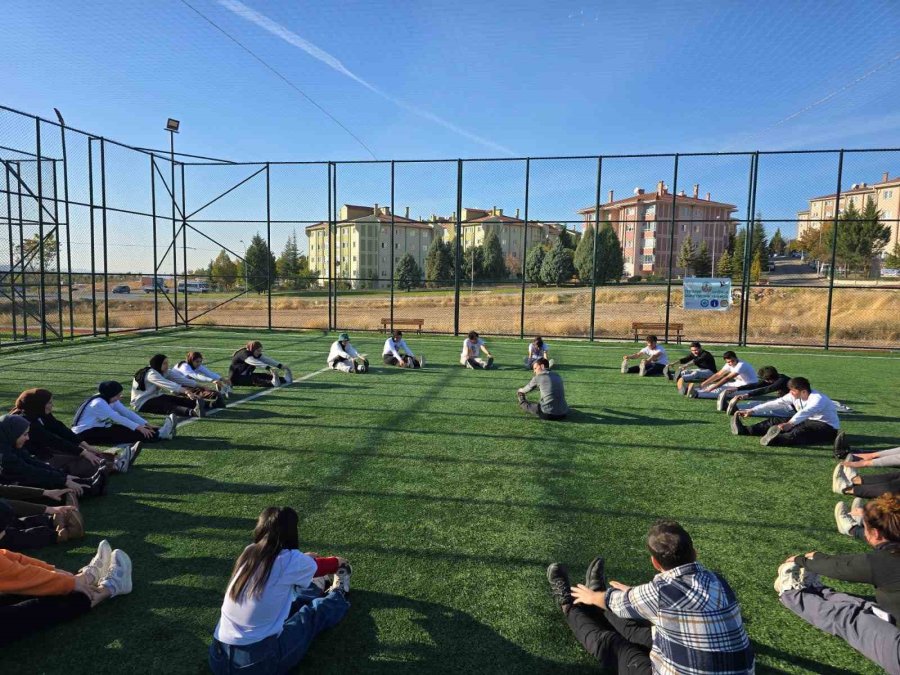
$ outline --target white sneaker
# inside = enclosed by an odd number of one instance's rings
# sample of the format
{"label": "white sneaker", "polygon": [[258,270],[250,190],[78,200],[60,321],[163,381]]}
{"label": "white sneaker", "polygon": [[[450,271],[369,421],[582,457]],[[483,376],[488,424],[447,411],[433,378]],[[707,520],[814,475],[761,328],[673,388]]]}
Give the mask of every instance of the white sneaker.
{"label": "white sneaker", "polygon": [[102,578],[106,575],[110,566],[112,557],[112,550],[108,541],[104,539],[99,544],[96,553],[88,564],[78,571],[91,579],[91,585],[97,585]]}
{"label": "white sneaker", "polygon": [[273,388],[277,388],[282,386],[282,381],[279,377],[277,372],[272,371],[271,375],[272,377],[272,384]]}
{"label": "white sneaker", "polygon": [[464,364],[466,368],[471,369],[475,369],[467,359]]}
{"label": "white sneaker", "polygon": [[293,377],[292,372],[289,368],[285,368],[284,371],[284,377],[283,377],[285,384],[289,385],[293,383]]}
{"label": "white sneaker", "polygon": [[852,528],[858,525],[850,515],[850,509],[845,502],[842,501],[835,504],[834,515],[838,532],[844,535],[850,535]]}
{"label": "white sneaker", "polygon": [[778,569],[778,575],[775,580],[774,587],[779,596],[785,592],[791,590],[801,590],[813,587],[821,587],[821,583],[817,574],[813,573],[798,565],[793,560],[782,564]]}
{"label": "white sneaker", "polygon": [[628,363],[627,359],[623,359],[621,366],[620,371],[622,374],[626,374],[628,369]]}
{"label": "white sneaker", "polygon": [[638,373],[641,377],[645,376],[646,368],[646,360],[642,360],[639,365],[639,373]]}
{"label": "white sneaker", "polygon": [[112,552],[111,562],[107,571],[97,586],[108,588],[112,597],[127,594],[132,591],[132,563],[130,557],[121,550],[117,549]]}
{"label": "white sneaker", "polygon": [[717,402],[717,411],[722,412],[726,411],[728,406],[727,402],[727,398],[728,390],[724,390],[718,395]]}
{"label": "white sneaker", "polygon": [[839,462],[833,470],[832,483],[832,489],[835,494],[844,494],[845,489],[852,487],[852,478],[857,475],[856,470],[845,466]]}
{"label": "white sneaker", "polygon": [[553,359],[549,359],[549,368],[552,369],[555,365],[555,360]]}
{"label": "white sneaker", "polygon": [[176,433],[175,431],[176,423],[176,417],[173,413],[167,416],[166,416],[164,424],[160,427],[158,432],[161,439],[166,440],[174,438]]}
{"label": "white sneaker", "polygon": [[420,368],[424,368],[425,366],[425,358],[424,356],[420,356],[419,359],[419,366]]}
{"label": "white sneaker", "polygon": [[739,399],[736,397],[732,397],[729,401],[726,412],[729,416],[733,416],[738,410]]}
{"label": "white sneaker", "polygon": [[328,592],[340,591],[346,594],[350,592],[350,580],[352,572],[352,569],[349,563],[345,563],[340,566],[334,576],[334,580]]}
{"label": "white sneaker", "polygon": [[760,445],[764,446],[768,446],[781,432],[781,428],[773,424],[760,439]]}
{"label": "white sneaker", "polygon": [[324,594],[328,592],[333,584],[335,575],[333,574],[328,574],[318,577],[314,577],[311,584],[320,590]]}

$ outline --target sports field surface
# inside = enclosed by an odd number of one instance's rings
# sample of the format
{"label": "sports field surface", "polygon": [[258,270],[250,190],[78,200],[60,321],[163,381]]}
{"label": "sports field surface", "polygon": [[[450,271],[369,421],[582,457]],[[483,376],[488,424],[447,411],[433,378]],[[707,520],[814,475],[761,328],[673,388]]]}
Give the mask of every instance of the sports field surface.
{"label": "sports field surface", "polygon": [[[606,555],[608,577],[633,585],[650,579],[653,572],[642,538],[654,518],[677,518],[693,536],[702,563],[726,575],[741,603],[761,672],[880,672],[838,639],[816,631],[779,605],[772,586],[777,566],[790,554],[811,551],[862,552],[866,545],[836,533],[832,513],[838,497],[830,491],[831,448],[765,448],[749,437],[733,437],[715,402],[682,399],[666,379],[620,375],[620,357],[636,346],[551,341],[574,415],[565,423],[542,422],[519,411],[514,390],[528,381],[523,341],[486,339],[500,369],[474,372],[457,365],[462,338],[406,335],[412,349],[428,358],[422,372],[381,367],[382,335],[352,334],[354,346],[371,357],[372,372],[357,376],[322,369],[332,335],[201,329],[154,334],[0,354],[0,393],[8,408],[22,389],[42,385],[55,393],[56,415],[66,421],[101,379],[117,379],[128,387],[133,373],[158,351],[179,361],[188,350],[200,349],[213,369],[225,373],[231,353],[250,338],[262,339],[266,352],[291,366],[296,382],[179,429],[177,440],[146,446],[132,472],[112,477],[109,496],[83,502],[88,534],[82,541],[36,552],[37,556],[73,572],[87,561],[102,537],[130,554],[134,563],[134,592],[104,604],[83,618],[0,651],[0,671],[12,673],[198,673],[206,671],[206,652],[232,564],[249,539],[257,514],[268,505],[290,505],[299,512],[301,545],[305,550],[345,556],[353,563],[351,610],[343,624],[316,640],[300,670],[319,673],[588,673],[598,667],[579,647],[550,598],[544,570],[551,560],[568,563],[575,583],[594,555]],[[812,385],[858,411],[842,418],[855,448],[880,449],[898,444],[897,400],[900,396],[900,359],[893,355],[748,348],[737,352],[755,367],[770,364],[791,375],[807,376]],[[835,583],[841,590],[864,591],[866,587]],[[670,356],[687,352],[670,345]]]}

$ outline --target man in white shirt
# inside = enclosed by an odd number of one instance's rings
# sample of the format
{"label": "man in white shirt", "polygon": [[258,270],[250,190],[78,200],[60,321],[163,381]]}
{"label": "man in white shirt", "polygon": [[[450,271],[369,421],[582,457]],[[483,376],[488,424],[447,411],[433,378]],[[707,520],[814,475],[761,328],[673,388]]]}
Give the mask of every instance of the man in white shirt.
{"label": "man in white shirt", "polygon": [[368,371],[368,362],[364,355],[360,355],[352,345],[348,334],[345,332],[339,335],[337,340],[331,346],[327,360],[328,366],[332,369],[350,373],[363,373]]}
{"label": "man in white shirt", "polygon": [[384,364],[392,366],[413,368],[416,369],[424,366],[424,357],[416,358],[412,351],[404,340],[402,331],[398,330],[394,330],[392,336],[385,341],[382,354]]}
{"label": "man in white shirt", "polygon": [[726,392],[737,390],[754,388],[758,383],[758,376],[752,365],[739,359],[734,351],[728,350],[723,355],[725,364],[718,372],[701,382],[698,387],[694,387],[694,383],[689,383],[687,390],[683,393],[692,398],[718,398]]}
{"label": "man in white shirt", "polygon": [[[834,443],[840,429],[840,424],[835,404],[829,397],[812,389],[808,379],[801,377],[790,378],[788,385],[788,394],[772,401],[766,402],[736,413],[731,420],[732,434],[761,436],[760,444],[764,446],[773,445],[802,446]],[[771,417],[747,428],[740,420],[761,413],[773,413],[781,416]]]}
{"label": "man in white shirt", "polygon": [[[486,369],[491,368],[494,358],[479,335],[476,331],[471,331],[464,341],[460,358],[460,364],[471,369]],[[488,359],[479,358],[482,351]]]}
{"label": "man in white shirt", "polygon": [[[637,373],[641,376],[659,375],[664,373],[669,362],[667,354],[664,348],[658,344],[657,336],[653,335],[648,335],[646,339],[646,346],[634,354],[624,356],[621,366],[622,374]],[[639,366],[628,366],[628,360],[641,358]]]}

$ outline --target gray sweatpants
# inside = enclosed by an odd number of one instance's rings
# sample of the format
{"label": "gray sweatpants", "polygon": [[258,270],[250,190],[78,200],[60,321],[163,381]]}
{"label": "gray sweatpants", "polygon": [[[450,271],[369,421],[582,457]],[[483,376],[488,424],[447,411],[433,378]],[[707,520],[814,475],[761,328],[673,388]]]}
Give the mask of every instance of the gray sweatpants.
{"label": "gray sweatpants", "polygon": [[787,591],[780,596],[781,603],[810,624],[830,634],[840,637],[852,647],[892,675],[900,675],[900,629],[872,613],[873,603],[858,597],[839,592],[827,587]]}

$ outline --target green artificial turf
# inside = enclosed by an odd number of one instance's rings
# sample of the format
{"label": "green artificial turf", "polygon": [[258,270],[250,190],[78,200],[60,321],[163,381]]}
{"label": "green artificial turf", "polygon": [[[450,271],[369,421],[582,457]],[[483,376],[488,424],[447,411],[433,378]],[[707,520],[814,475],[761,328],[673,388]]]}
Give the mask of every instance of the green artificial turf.
{"label": "green artificial turf", "polygon": [[[156,351],[180,358],[190,349],[201,349],[213,370],[226,371],[230,352],[254,336],[305,380],[181,429],[175,441],[147,446],[131,473],[112,477],[109,496],[82,503],[89,534],[80,542],[42,550],[35,555],[71,571],[85,563],[101,537],[132,555],[135,591],[102,605],[83,618],[1,650],[3,673],[200,673],[232,563],[248,541],[257,514],[269,504],[290,505],[300,513],[303,549],[344,556],[354,564],[352,607],[344,623],[317,639],[300,669],[318,673],[578,673],[596,671],[596,664],[579,648],[549,596],[544,570],[551,560],[566,562],[577,580],[594,555],[605,555],[608,577],[635,585],[653,576],[642,538],[655,517],[677,518],[692,534],[702,562],[725,575],[739,597],[762,672],[878,672],[841,641],[809,627],[779,604],[771,586],[778,565],[790,554],[809,551],[862,552],[866,546],[836,532],[831,512],[838,497],[830,491],[831,448],[762,448],[756,439],[732,436],[713,402],[680,398],[666,379],[620,375],[620,357],[635,346],[558,341],[551,343],[571,406],[579,411],[562,424],[526,417],[515,405],[515,390],[530,377],[521,365],[525,342],[488,339],[500,369],[483,373],[458,366],[462,338],[406,335],[413,349],[428,357],[425,371],[390,370],[380,365],[381,336],[357,333],[354,344],[371,358],[373,371],[360,377],[322,369],[331,335],[205,330],[165,333],[0,355],[0,394],[8,407],[25,387],[44,386],[54,391],[58,416],[66,421],[101,378],[125,382]],[[833,354],[800,350],[749,348],[737,352],[756,367],[772,363],[785,373],[808,376],[813,385],[859,411],[843,418],[854,445],[875,449],[897,445],[898,358],[883,354]]]}

